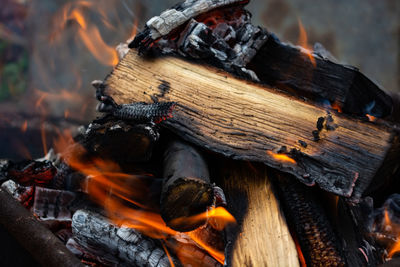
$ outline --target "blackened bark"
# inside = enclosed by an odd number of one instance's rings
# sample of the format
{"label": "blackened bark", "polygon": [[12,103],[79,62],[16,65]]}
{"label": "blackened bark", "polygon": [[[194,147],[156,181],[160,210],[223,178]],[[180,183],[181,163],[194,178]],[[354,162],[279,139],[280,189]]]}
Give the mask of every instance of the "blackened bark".
{"label": "blackened bark", "polygon": [[189,231],[194,229],[205,223],[205,219],[197,221],[189,220],[183,219],[206,211],[208,207],[212,205],[214,198],[213,190],[210,184],[210,180],[208,168],[206,162],[199,152],[192,146],[182,141],[175,140],[169,144],[164,154],[163,171],[164,180],[161,198],[161,215],[168,226],[176,230],[183,231]]}

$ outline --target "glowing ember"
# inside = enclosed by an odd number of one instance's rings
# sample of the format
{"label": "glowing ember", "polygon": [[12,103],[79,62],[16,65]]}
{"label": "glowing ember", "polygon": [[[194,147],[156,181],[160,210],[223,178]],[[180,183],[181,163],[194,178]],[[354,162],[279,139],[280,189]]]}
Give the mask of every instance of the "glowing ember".
{"label": "glowing ember", "polygon": [[342,113],[342,109],[338,102],[335,101],[335,102],[331,104],[331,108],[335,110],[340,113]]}
{"label": "glowing ember", "polygon": [[292,163],[292,164],[296,164],[296,161],[285,154],[277,153],[275,153],[271,151],[267,151],[267,155],[268,154],[274,158],[274,159],[278,161]]}
{"label": "glowing ember", "polygon": [[377,118],[376,117],[369,114],[366,114],[366,118],[367,117],[369,121],[373,122],[376,121]]}
{"label": "glowing ember", "polygon": [[316,67],[316,61],[313,55],[312,56],[313,48],[308,43],[308,39],[307,34],[303,25],[300,19],[298,19],[299,31],[299,35],[298,44],[303,47],[313,66]]}
{"label": "glowing ember", "polygon": [[23,124],[21,126],[21,130],[22,132],[26,132],[27,131],[28,123],[26,119]]}

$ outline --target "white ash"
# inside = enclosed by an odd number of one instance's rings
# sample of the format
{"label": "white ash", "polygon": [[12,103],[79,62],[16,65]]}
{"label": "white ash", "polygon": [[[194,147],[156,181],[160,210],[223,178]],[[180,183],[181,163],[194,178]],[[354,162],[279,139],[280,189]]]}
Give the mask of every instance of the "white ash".
{"label": "white ash", "polygon": [[236,3],[241,2],[241,0],[186,0],[186,1],[176,6],[175,8],[169,9],[163,12],[158,16],[151,18],[146,24],[150,31],[150,35],[153,40],[155,40],[170,33],[174,29],[188,21],[190,19],[214,9]]}
{"label": "white ash", "polygon": [[[153,240],[143,235],[134,229],[126,227],[118,227],[106,218],[93,212],[85,210],[77,210],[73,216],[72,221],[72,231],[75,239],[79,245],[87,249],[92,253],[99,255],[108,259],[113,259],[119,262],[123,265],[128,265],[148,267],[153,267],[170,266],[168,257],[162,248]],[[178,262],[175,258],[173,262]]]}

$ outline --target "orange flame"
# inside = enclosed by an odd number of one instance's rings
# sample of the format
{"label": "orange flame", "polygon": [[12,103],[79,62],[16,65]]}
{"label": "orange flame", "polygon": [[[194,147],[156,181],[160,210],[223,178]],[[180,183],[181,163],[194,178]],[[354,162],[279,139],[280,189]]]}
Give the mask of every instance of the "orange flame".
{"label": "orange flame", "polygon": [[335,102],[331,104],[331,108],[335,110],[340,113],[342,113],[342,109],[338,102],[336,100]]}
{"label": "orange flame", "polygon": [[[144,197],[146,191],[139,177],[121,172],[120,167],[114,162],[97,158],[84,161],[80,159],[85,152],[84,148],[77,144],[74,144],[74,149],[65,155],[65,161],[73,168],[79,171],[88,177],[86,190],[93,200],[104,207],[107,212],[109,218],[116,224],[134,228],[140,231],[150,237],[164,240],[169,237],[174,236],[180,233],[168,227],[159,214],[146,205],[140,202]],[[227,223],[236,222],[231,214],[222,207],[216,208],[212,208],[206,212],[189,218],[181,218],[188,221],[202,220],[207,219],[211,226],[221,230]],[[196,237],[191,231],[187,233],[190,238],[218,261],[224,263],[224,254],[209,246]],[[72,136],[67,132],[54,142],[54,147],[58,152],[62,151],[73,143]]]}
{"label": "orange flame", "polygon": [[165,242],[161,242],[161,244],[163,248],[166,253],[171,267],[175,267],[175,265],[172,260],[168,250],[164,243]]}
{"label": "orange flame", "polygon": [[26,119],[23,124],[21,126],[21,130],[23,133],[27,131],[28,123]]}
{"label": "orange flame", "polygon": [[367,117],[369,121],[373,122],[376,121],[377,118],[376,117],[369,114],[366,114],[366,118]]}
{"label": "orange flame", "polygon": [[396,253],[400,252],[400,235],[399,237],[398,235],[397,240],[394,245],[390,248],[388,255],[388,257],[389,259],[393,257]]}
{"label": "orange flame", "polygon": [[307,267],[306,261],[304,255],[302,251],[298,240],[296,236],[292,235],[293,239],[295,243],[296,250],[298,254],[300,265],[302,267]]}
{"label": "orange flame", "polygon": [[[78,35],[83,43],[96,59],[103,64],[109,66],[115,66],[118,62],[118,56],[116,50],[112,47],[106,44],[102,37],[98,28],[94,23],[90,23],[85,17],[84,12],[87,8],[95,7],[92,2],[84,1],[78,1],[76,2],[68,3],[62,8],[58,23],[55,23],[59,26],[55,30],[51,37],[50,41],[53,41],[57,39],[59,33],[63,31],[66,26],[68,21],[74,21],[80,26],[78,30]],[[104,11],[100,10],[96,10],[104,16],[105,16]],[[103,22],[107,22],[107,26],[111,24],[103,17]]]}
{"label": "orange flame", "polygon": [[223,265],[225,260],[225,256],[223,252],[219,251],[208,245],[204,242],[192,232],[191,232],[188,233],[189,237],[194,241],[200,246],[206,250],[210,255]]}
{"label": "orange flame", "polygon": [[294,164],[296,164],[296,161],[285,154],[277,153],[275,153],[271,151],[267,151],[267,155],[268,154],[274,158],[275,159],[279,161],[286,162]]}
{"label": "orange flame", "polygon": [[400,251],[400,227],[397,223],[393,222],[392,221],[390,217],[389,211],[385,208],[384,212],[383,221],[383,228],[384,226],[383,232],[389,233],[389,235],[397,235],[393,244],[388,247],[388,259],[390,259],[396,254]]}
{"label": "orange flame", "polygon": [[298,19],[299,31],[299,33],[298,44],[304,48],[304,52],[306,53],[310,60],[310,61],[315,68],[316,66],[316,61],[313,55],[312,54],[313,50],[312,46],[308,44],[308,39],[307,34],[303,25],[300,19]]}

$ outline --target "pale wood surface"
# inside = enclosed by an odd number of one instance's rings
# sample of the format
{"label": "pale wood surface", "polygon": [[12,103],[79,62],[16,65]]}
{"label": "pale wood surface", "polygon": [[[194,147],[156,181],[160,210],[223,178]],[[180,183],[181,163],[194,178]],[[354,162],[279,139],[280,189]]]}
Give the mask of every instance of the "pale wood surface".
{"label": "pale wood surface", "polygon": [[239,233],[236,239],[230,240],[233,236],[228,236],[228,240],[233,243],[228,252],[227,258],[228,262],[234,267],[249,266],[269,266],[273,267],[278,266],[292,267],[299,266],[299,262],[297,253],[294,242],[290,234],[282,212],[279,207],[279,203],[272,189],[272,185],[268,177],[268,170],[266,166],[258,165],[251,165],[245,162],[230,162],[221,166],[222,186],[226,194],[228,205],[228,209],[235,217],[238,221],[239,225]]}
{"label": "pale wood surface", "polygon": [[[320,132],[320,142],[313,141],[312,131],[316,130],[317,118],[327,116],[327,110],[287,96],[267,87],[237,79],[222,71],[176,58],[168,57],[152,59],[140,57],[135,50],[131,50],[121,61],[106,79],[104,93],[113,97],[118,104],[140,101],[150,102],[157,101],[174,101],[178,102],[173,118],[162,123],[186,140],[211,150],[236,159],[259,161],[271,166],[293,174],[304,183],[311,184],[317,183],[323,189],[345,196],[359,197],[367,187],[377,171],[382,165],[396,135],[388,128],[357,120],[338,113],[331,113],[335,123],[339,127],[331,132],[324,129]],[[295,153],[288,154],[296,163],[274,159],[273,154],[284,147],[290,152],[293,148]],[[306,141],[307,147],[300,146],[299,140]],[[385,169],[394,168],[390,163]]]}

